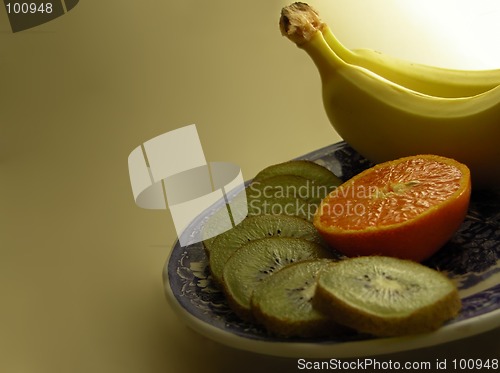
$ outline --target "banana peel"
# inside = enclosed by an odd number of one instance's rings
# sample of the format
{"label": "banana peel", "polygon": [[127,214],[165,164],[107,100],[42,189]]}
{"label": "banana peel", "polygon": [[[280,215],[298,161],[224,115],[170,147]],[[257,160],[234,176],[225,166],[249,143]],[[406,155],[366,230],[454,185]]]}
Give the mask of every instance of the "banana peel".
{"label": "banana peel", "polygon": [[[363,156],[377,163],[416,154],[434,154],[456,159],[470,167],[474,189],[498,189],[500,184],[500,85],[497,76],[492,73],[489,85],[485,84],[485,75],[478,74],[476,86],[469,71],[451,70],[454,75],[464,77],[452,79],[444,74],[440,79],[430,67],[422,70],[433,78],[419,83],[428,85],[428,90],[416,90],[403,85],[405,68],[395,69],[394,64],[380,65],[380,55],[374,64],[392,70],[392,74],[381,75],[369,69],[370,64],[365,62],[359,65],[353,64],[356,60],[345,58],[347,54],[340,43],[333,43],[329,28],[320,20],[317,12],[305,3],[295,3],[282,9],[280,21],[281,32],[309,55],[318,69],[322,84],[322,97],[327,117],[340,136]],[[428,92],[438,92],[436,85],[442,84],[449,91],[449,87],[459,81],[467,88],[467,79],[476,91],[472,94],[455,97],[433,95]],[[482,86],[482,92],[477,86]]]}

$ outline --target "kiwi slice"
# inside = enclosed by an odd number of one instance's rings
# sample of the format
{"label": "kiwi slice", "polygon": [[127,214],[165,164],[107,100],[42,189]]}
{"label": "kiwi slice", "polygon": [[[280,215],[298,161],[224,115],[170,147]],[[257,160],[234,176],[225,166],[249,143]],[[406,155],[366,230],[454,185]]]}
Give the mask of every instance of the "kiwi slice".
{"label": "kiwi slice", "polygon": [[[340,185],[341,180],[326,168],[314,162],[306,160],[294,160],[267,167],[257,174],[252,183],[245,190],[248,207],[248,216],[263,215],[274,215],[281,214],[295,216],[312,221],[320,202],[333,187]],[[215,239],[213,233],[218,231],[221,225],[227,225],[227,214],[219,209],[206,223],[203,229],[204,246],[208,254]],[[244,193],[240,193],[237,197],[239,201],[243,200]]]}
{"label": "kiwi slice", "polygon": [[323,312],[327,313],[337,322],[362,332],[378,336],[398,336],[432,331],[438,328],[446,321],[456,316],[460,310],[461,304],[457,289],[454,283],[442,273],[413,261],[381,256],[367,256],[343,260],[332,264],[322,270],[318,278],[314,302]]}
{"label": "kiwi slice", "polygon": [[272,334],[283,337],[317,337],[338,335],[344,332],[344,328],[333,322],[330,318],[313,306],[311,301],[315,292],[317,275],[321,269],[332,261],[328,259],[319,259],[315,260],[308,260],[292,264],[267,277],[255,288],[251,300],[251,309],[256,321],[260,323]]}
{"label": "kiwi slice", "polygon": [[[207,218],[203,225],[201,233],[204,247],[208,255],[209,254],[213,243],[218,236],[218,235],[223,234],[229,230],[227,228],[232,229],[241,219],[245,215],[243,207],[245,206],[246,200],[245,195],[240,192],[230,201],[230,204],[225,204],[222,206],[215,212]],[[221,229],[227,229],[222,233],[220,233]]]}
{"label": "kiwi slice", "polygon": [[248,242],[258,239],[277,236],[301,238],[324,246],[324,242],[314,226],[310,222],[295,216],[279,215],[259,215],[246,218],[234,228],[220,235],[212,242],[209,257],[209,264],[213,279],[217,284],[222,284],[223,280],[223,270],[226,262],[235,251]]}
{"label": "kiwi slice", "polygon": [[301,198],[289,197],[273,197],[269,198],[262,198],[264,199],[253,198],[249,200],[248,209],[248,216],[265,215],[286,215],[299,217],[312,222],[318,206],[317,204],[313,204]]}
{"label": "kiwi slice", "polygon": [[277,175],[265,179],[261,181],[254,181],[247,187],[247,198],[249,209],[249,214],[254,215],[259,214],[278,213],[297,216],[304,218],[311,221],[321,201],[329,192],[330,188],[313,180],[294,175]]}
{"label": "kiwi slice", "polygon": [[253,291],[262,280],[290,264],[309,259],[329,257],[328,251],[316,243],[297,238],[285,237],[271,237],[251,241],[235,251],[227,261],[223,269],[223,278],[224,290],[231,308],[242,318],[248,320],[253,320],[251,309],[251,299]]}
{"label": "kiwi slice", "polygon": [[307,160],[293,160],[272,165],[265,168],[258,173],[253,180],[256,181],[262,181],[268,178],[280,175],[293,175],[302,177],[314,181],[319,185],[323,185],[332,188],[340,185],[343,182],[329,170],[315,162]]}
{"label": "kiwi slice", "polygon": [[225,205],[211,215],[203,226],[202,231],[202,235],[203,243],[205,250],[209,253],[212,245],[220,231],[221,227],[226,227],[230,224],[232,225],[231,215],[229,211]]}
{"label": "kiwi slice", "polygon": [[286,197],[301,198],[307,201],[320,201],[329,193],[330,189],[324,184],[322,184],[314,180],[294,175],[277,175],[261,180],[255,180],[247,187],[247,198],[252,199],[259,198],[257,199],[279,198]]}

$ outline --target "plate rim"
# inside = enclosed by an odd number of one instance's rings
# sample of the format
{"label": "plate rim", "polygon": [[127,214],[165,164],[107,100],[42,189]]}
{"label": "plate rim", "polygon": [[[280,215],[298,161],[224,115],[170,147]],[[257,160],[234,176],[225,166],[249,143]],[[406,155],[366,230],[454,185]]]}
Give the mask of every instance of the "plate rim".
{"label": "plate rim", "polygon": [[[173,255],[182,248],[177,238],[171,248],[162,272],[165,297],[177,316],[185,322],[191,329],[208,338],[229,347],[265,355],[292,358],[349,358],[367,356],[374,356],[418,349],[437,345],[477,335],[500,327],[500,308],[472,317],[445,325],[433,332],[399,337],[376,338],[365,340],[343,341],[302,341],[295,339],[290,341],[276,340],[266,340],[250,338],[216,326],[198,317],[182,304],[173,291],[169,276],[169,268]],[[313,161],[321,159],[321,155],[325,150],[334,151],[349,146],[344,140],[317,149],[293,159],[309,159]]]}
{"label": "plate rim", "polygon": [[164,293],[168,302],[178,316],[193,330],[210,339],[230,347],[264,355],[289,358],[350,358],[372,356],[408,351],[437,345],[462,339],[483,333],[500,327],[500,308],[468,319],[444,326],[433,332],[400,337],[378,338],[360,341],[338,342],[325,342],[275,341],[268,341],[248,338],[219,328],[200,319],[191,313],[179,302],[173,292],[169,278],[168,269],[170,261],[178,242],[176,239],[162,272],[162,276],[164,284]]}

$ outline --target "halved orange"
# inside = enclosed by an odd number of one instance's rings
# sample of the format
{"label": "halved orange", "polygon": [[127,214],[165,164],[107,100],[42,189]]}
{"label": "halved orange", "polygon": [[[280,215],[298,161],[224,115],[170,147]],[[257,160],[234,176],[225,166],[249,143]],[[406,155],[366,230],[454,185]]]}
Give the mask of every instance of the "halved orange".
{"label": "halved orange", "polygon": [[364,171],[347,181],[324,198],[314,217],[314,224],[326,241],[334,248],[348,256],[379,255],[391,256],[420,262],[428,258],[443,246],[458,229],[465,218],[470,200],[471,186],[470,172],[467,166],[452,159],[434,155],[416,155],[382,163]]}

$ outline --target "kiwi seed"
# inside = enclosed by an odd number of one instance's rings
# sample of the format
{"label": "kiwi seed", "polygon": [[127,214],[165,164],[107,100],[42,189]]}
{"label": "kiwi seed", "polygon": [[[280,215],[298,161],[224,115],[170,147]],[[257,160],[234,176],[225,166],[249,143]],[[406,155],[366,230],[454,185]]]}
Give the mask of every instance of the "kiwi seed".
{"label": "kiwi seed", "polygon": [[234,252],[224,265],[223,272],[223,280],[224,290],[230,305],[236,313],[243,319],[252,320],[253,316],[251,310],[251,299],[253,291],[262,280],[290,264],[309,259],[326,258],[330,257],[330,253],[323,247],[315,243],[298,238],[284,237],[273,237],[251,241]]}
{"label": "kiwi seed", "polygon": [[427,332],[439,328],[443,323],[457,315],[461,306],[460,298],[455,284],[443,274],[426,266],[412,261],[382,256],[365,256],[342,260],[325,267],[320,273],[313,301],[315,305],[337,322],[362,332],[378,336],[397,336]]}
{"label": "kiwi seed", "polygon": [[263,325],[272,334],[282,337],[312,337],[335,336],[345,332],[345,328],[331,321],[331,319],[314,307],[311,301],[315,291],[317,275],[322,268],[331,263],[331,259],[318,259],[314,260],[308,260],[292,264],[280,270],[271,276],[267,277],[256,287],[251,299],[252,312],[256,320]]}
{"label": "kiwi seed", "polygon": [[290,237],[299,238],[319,244],[325,245],[321,237],[314,226],[308,221],[297,217],[284,215],[260,215],[245,218],[239,225],[219,236],[212,242],[210,251],[209,260],[210,268],[214,281],[221,286],[223,282],[223,270],[226,263],[232,254],[242,246],[247,243],[254,240],[270,237]]}

